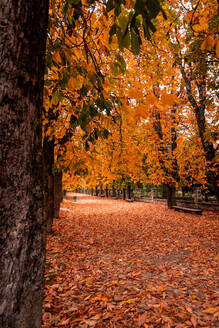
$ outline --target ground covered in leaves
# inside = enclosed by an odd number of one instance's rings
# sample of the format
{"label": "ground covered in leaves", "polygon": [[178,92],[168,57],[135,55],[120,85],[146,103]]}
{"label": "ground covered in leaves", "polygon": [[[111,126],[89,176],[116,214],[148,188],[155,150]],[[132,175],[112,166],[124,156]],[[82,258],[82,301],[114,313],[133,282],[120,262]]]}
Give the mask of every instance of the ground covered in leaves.
{"label": "ground covered in leaves", "polygon": [[151,204],[138,202],[130,203],[120,200],[104,199],[78,194],[76,202],[71,201],[69,197],[63,201],[60,219],[56,219],[53,227],[54,233],[48,237],[47,248],[46,280],[43,319],[42,328],[59,327],[101,328],[106,327],[138,327],[151,328],[162,327],[166,328],[175,327],[219,327],[219,274],[218,270],[219,252],[219,241],[218,237],[219,227],[218,213],[206,212],[201,216],[177,212],[170,210],[164,205]]}

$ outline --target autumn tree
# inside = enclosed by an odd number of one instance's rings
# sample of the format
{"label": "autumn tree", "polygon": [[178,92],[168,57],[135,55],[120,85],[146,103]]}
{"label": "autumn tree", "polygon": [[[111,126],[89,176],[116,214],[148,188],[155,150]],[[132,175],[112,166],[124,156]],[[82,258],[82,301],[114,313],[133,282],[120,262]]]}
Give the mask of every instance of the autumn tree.
{"label": "autumn tree", "polygon": [[177,55],[177,61],[184,81],[184,85],[188,100],[194,113],[194,117],[196,121],[198,133],[201,143],[208,169],[207,177],[209,182],[214,186],[215,194],[219,201],[219,169],[217,161],[217,156],[218,148],[217,141],[218,133],[215,120],[217,113],[215,104],[216,100],[216,96],[215,91],[216,87],[215,83],[216,79],[215,73],[218,62],[217,57],[219,56],[217,35],[218,29],[217,23],[218,17],[218,3],[215,1],[201,1],[193,8],[187,9],[185,17],[185,25],[187,36],[186,42],[182,44],[179,36],[174,38],[180,49]]}

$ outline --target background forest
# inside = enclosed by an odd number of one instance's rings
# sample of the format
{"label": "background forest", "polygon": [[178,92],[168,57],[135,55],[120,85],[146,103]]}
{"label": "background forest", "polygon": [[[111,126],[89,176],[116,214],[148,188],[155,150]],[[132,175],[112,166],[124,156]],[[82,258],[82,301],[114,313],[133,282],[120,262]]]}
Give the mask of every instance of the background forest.
{"label": "background forest", "polygon": [[152,1],[150,7],[145,1],[136,1],[135,6],[133,1],[108,1],[106,6],[104,1],[75,1],[64,3],[60,1],[51,1],[50,7],[49,36],[47,43],[47,63],[46,86],[44,93],[44,151],[50,150],[48,170],[60,179],[63,174],[64,189],[74,189],[79,187],[94,188],[98,186],[102,188],[114,187],[122,189],[129,184],[149,183],[155,185],[165,184],[170,195],[182,187],[200,185],[206,188],[207,183],[213,185],[215,194],[219,198],[218,181],[218,152],[217,70],[219,51],[218,26],[218,1],[165,1],[160,4]]}

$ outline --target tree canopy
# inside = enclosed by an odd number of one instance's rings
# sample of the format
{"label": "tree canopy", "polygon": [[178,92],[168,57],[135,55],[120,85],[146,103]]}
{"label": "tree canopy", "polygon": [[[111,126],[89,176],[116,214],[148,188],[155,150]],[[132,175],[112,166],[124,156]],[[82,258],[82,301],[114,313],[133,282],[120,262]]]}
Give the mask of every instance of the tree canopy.
{"label": "tree canopy", "polygon": [[213,183],[218,196],[218,140],[217,83],[216,69],[218,62],[219,51],[218,26],[218,5],[216,0],[187,1],[181,2],[169,1],[112,1],[58,1],[50,0],[50,17],[47,47],[47,68],[44,107],[44,136],[54,140],[55,148],[55,161],[53,170],[63,171],[65,187],[73,188],[84,183],[93,187],[99,184],[106,185],[116,182],[121,185],[127,182],[146,182],[156,184],[164,183],[174,187],[198,184],[205,186],[207,182]]}

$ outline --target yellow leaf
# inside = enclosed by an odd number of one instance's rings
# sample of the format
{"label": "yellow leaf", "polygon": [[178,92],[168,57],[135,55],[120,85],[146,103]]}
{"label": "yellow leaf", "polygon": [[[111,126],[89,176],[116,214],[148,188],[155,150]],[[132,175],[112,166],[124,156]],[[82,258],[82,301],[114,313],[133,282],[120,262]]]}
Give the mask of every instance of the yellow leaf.
{"label": "yellow leaf", "polygon": [[204,31],[208,29],[208,24],[207,23],[203,23],[201,24],[197,24],[193,25],[193,30],[196,32],[200,32]]}
{"label": "yellow leaf", "polygon": [[200,299],[197,295],[193,294],[191,295],[192,299],[200,300]]}
{"label": "yellow leaf", "polygon": [[214,314],[217,310],[217,308],[209,308],[202,311],[204,313],[210,314]]}
{"label": "yellow leaf", "polygon": [[123,304],[129,304],[133,302],[133,300],[131,299],[129,299],[125,301],[120,302]]}

